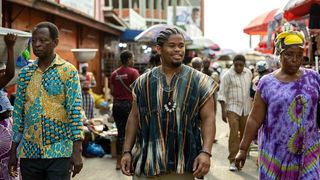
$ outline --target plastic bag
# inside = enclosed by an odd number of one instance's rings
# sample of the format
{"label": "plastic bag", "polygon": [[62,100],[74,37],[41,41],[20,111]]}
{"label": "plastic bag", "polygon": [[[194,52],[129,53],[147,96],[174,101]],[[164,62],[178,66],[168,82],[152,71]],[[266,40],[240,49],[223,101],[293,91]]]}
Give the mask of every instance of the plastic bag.
{"label": "plastic bag", "polygon": [[88,154],[100,157],[103,157],[105,153],[105,152],[101,146],[102,145],[97,144],[93,142],[89,142],[88,146],[87,146],[86,150]]}

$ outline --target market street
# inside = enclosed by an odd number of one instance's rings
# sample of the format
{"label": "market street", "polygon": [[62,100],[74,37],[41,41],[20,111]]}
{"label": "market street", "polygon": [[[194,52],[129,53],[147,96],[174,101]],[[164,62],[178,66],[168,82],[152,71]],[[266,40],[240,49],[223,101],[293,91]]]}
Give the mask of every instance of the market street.
{"label": "market street", "polygon": [[[258,172],[256,164],[257,155],[257,151],[251,151],[250,156],[247,160],[245,166],[243,170],[239,172],[232,172],[228,170],[229,164],[227,157],[228,153],[228,149],[227,145],[228,139],[228,133],[229,129],[228,124],[226,124],[222,121],[220,112],[221,112],[220,106],[218,106],[217,123],[217,138],[218,142],[213,145],[211,167],[210,171],[205,178],[207,180],[251,180],[258,179]],[[73,179],[78,180],[128,180],[132,178],[127,177],[122,174],[121,171],[116,171],[115,168],[116,159],[108,156],[101,158],[84,158],[84,166],[82,170],[79,175],[78,175]]]}

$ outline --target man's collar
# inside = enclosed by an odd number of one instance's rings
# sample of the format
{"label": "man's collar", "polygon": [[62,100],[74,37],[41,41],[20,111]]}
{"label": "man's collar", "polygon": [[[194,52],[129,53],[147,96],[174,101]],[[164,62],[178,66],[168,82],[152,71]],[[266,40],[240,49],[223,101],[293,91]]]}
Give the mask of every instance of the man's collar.
{"label": "man's collar", "polygon": [[[58,54],[55,54],[55,58],[54,59],[48,68],[55,66],[57,66],[65,64],[66,61],[61,58]],[[38,67],[39,58],[38,57],[35,61],[34,65],[37,67]]]}
{"label": "man's collar", "polygon": [[[161,74],[165,75],[163,71],[162,73],[161,66],[157,66],[159,67],[154,68],[154,72],[156,73],[153,73],[153,76],[157,77],[155,78],[160,78]],[[175,73],[175,76],[180,77],[184,76],[185,75],[185,71],[187,68],[187,66],[183,64],[181,64],[181,70],[179,72]]]}

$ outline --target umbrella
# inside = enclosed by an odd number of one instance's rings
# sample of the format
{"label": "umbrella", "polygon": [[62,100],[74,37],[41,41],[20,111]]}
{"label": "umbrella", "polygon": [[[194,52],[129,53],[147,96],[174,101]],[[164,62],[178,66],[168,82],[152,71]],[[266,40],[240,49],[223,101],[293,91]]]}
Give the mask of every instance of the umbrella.
{"label": "umbrella", "polygon": [[220,50],[220,46],[218,44],[214,43],[213,45],[209,46],[209,49],[216,51],[219,51]]}
{"label": "umbrella", "polygon": [[309,13],[311,8],[311,5],[314,4],[320,4],[320,0],[291,0],[285,5],[284,10],[284,17],[289,21],[296,19],[305,15]]}
{"label": "umbrella", "polygon": [[216,51],[216,56],[217,60],[223,60],[225,61],[232,60],[232,59],[236,53],[234,50],[230,49],[223,49],[221,50],[217,52]]}
{"label": "umbrella", "polygon": [[192,44],[188,45],[187,48],[188,49],[200,49],[209,48],[213,47],[214,49],[212,50],[216,49],[220,49],[220,47],[209,38],[203,37],[194,37],[190,38],[192,39]]}
{"label": "umbrella", "polygon": [[274,9],[270,11],[263,14],[262,14],[254,19],[245,27],[243,31],[247,34],[252,35],[266,35],[268,31],[268,26],[269,22],[273,21],[276,14],[277,16],[278,12],[279,9]]}
{"label": "umbrella", "polygon": [[176,26],[174,26],[163,24],[156,24],[158,25],[154,25],[145,30],[135,37],[135,41],[142,42],[148,42],[155,43],[159,33],[161,32],[159,31],[165,30],[167,28],[171,28],[175,27],[176,28],[182,32],[186,41],[186,43],[191,43],[192,41],[190,36],[182,29]]}

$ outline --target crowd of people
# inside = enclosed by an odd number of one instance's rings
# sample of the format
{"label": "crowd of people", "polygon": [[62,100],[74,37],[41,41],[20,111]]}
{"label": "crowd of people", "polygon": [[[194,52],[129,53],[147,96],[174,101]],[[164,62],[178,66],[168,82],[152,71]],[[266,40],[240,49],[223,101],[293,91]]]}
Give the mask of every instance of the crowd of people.
{"label": "crowd of people", "polygon": [[[245,163],[250,145],[256,138],[259,149],[259,179],[320,179],[320,165],[319,158],[320,152],[319,125],[316,120],[320,85],[320,77],[318,73],[310,69],[303,68],[303,54],[304,38],[302,34],[296,31],[287,31],[279,34],[276,39],[276,52],[280,57],[280,68],[272,71],[265,60],[258,62],[254,73],[246,67],[246,57],[240,54],[234,56],[232,66],[222,73],[221,69],[211,67],[211,60],[207,58],[194,57],[189,65],[182,64],[185,54],[185,40],[183,34],[177,28],[171,27],[161,31],[156,40],[155,50],[150,59],[150,67],[141,75],[133,68],[134,54],[128,50],[122,51],[120,57],[121,65],[111,73],[110,85],[113,102],[112,112],[118,132],[117,143],[117,162],[115,168],[135,180],[151,179],[202,179],[209,171],[211,165],[212,147],[217,141],[215,137],[216,129],[216,118],[221,120],[229,125],[228,153],[229,171],[240,171]],[[93,116],[94,99],[91,90],[96,84],[93,74],[89,72],[87,64],[83,64],[80,72],[71,64],[58,55],[54,50],[59,42],[59,32],[57,26],[48,22],[41,22],[35,26],[32,32],[32,42],[33,52],[37,59],[22,69],[18,76],[16,98],[13,107],[3,90],[0,91],[0,120],[1,140],[5,140],[0,149],[0,179],[69,179],[79,173],[83,167],[82,156],[83,125],[88,125]],[[0,79],[0,89],[4,88],[14,75],[14,66],[13,49],[16,39],[16,35],[8,34],[4,38],[7,48],[7,65]],[[219,103],[221,107],[221,118],[216,116]]]}

